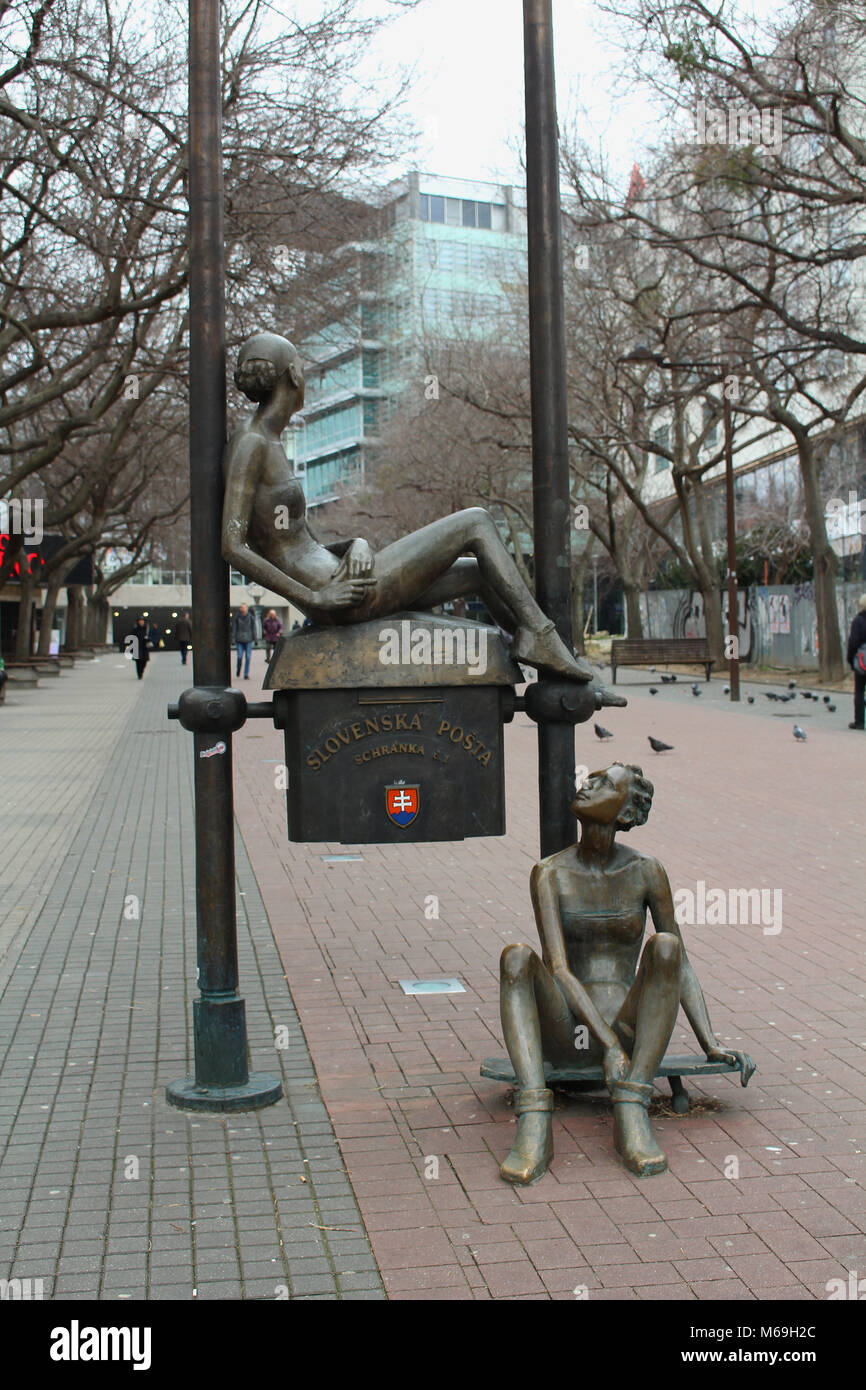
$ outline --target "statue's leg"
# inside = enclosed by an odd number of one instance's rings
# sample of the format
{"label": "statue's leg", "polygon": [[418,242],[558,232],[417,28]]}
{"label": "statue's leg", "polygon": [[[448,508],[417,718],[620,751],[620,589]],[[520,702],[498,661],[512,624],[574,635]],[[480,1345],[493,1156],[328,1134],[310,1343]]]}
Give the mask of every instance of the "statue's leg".
{"label": "statue's leg", "polygon": [[513,615],[515,629],[515,658],[574,679],[589,681],[593,674],[591,668],[570,653],[528,589],[502,541],[492,517],[482,508],[471,508],[440,519],[383,548],[375,557],[373,575],[377,582],[369,600],[354,609],[344,610],[338,621],[355,622],[388,615],[413,606],[467,552],[473,555],[493,602]]}
{"label": "statue's leg", "polygon": [[518,624],[514,615],[484,580],[477,562],[474,558],[459,559],[414,602],[413,607],[422,611],[434,608],[454,599],[477,595],[483,602],[498,625],[507,632],[513,633]]}
{"label": "statue's leg", "polygon": [[515,1106],[518,1122],[514,1144],[499,1172],[506,1181],[526,1185],[535,1181],[545,1173],[553,1156],[552,1126],[553,1094],[544,1084],[544,1053],[556,1061],[568,1055],[573,1038],[573,1018],[549,971],[537,954],[528,945],[510,945],[502,952],[500,972],[500,1009],[504,1038],[518,1081]]}
{"label": "statue's leg", "polygon": [[675,1024],[680,1000],[680,975],[682,952],[680,941],[673,933],[660,932],[651,939],[644,950],[635,980],[614,1023],[615,1030],[625,1039],[634,1038],[630,1047],[631,1063],[628,1076],[610,1086],[614,1106],[615,1144],[626,1166],[639,1175],[649,1175],[666,1170],[667,1160],[652,1132],[647,1111],[657,1067],[666,1050]]}

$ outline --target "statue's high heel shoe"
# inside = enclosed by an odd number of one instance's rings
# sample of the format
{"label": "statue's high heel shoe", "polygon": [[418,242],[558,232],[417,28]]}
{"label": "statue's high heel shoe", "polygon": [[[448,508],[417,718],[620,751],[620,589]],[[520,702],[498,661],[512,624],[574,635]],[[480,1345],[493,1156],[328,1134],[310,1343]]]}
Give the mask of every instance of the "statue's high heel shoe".
{"label": "statue's high heel shoe", "polygon": [[539,631],[534,632],[524,627],[518,628],[514,635],[511,652],[517,660],[567,678],[585,682],[592,680],[594,673],[589,665],[571,653],[556,631],[554,622],[550,621]]}
{"label": "statue's high heel shoe", "polygon": [[614,1132],[615,1146],[627,1168],[640,1177],[664,1172],[668,1166],[666,1156],[659,1146],[652,1132],[647,1111],[653,1092],[653,1085],[625,1080],[618,1080],[610,1085],[610,1092],[614,1105]]}
{"label": "statue's high heel shoe", "polygon": [[540,1179],[545,1173],[553,1157],[552,1122],[554,1099],[552,1091],[545,1088],[518,1090],[515,1095],[514,1110],[518,1117],[517,1135],[510,1153],[500,1169],[501,1178],[514,1184],[529,1185]]}

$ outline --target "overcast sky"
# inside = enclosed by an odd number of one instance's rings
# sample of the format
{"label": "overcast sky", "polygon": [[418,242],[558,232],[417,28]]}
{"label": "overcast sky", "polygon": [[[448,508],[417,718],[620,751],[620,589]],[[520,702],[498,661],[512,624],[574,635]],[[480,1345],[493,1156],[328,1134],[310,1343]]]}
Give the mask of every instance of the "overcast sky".
{"label": "overcast sky", "polygon": [[[413,163],[424,171],[459,177],[519,181],[521,176],[516,147],[522,139],[523,107],[523,41],[521,0],[424,0],[419,9],[404,16],[376,43],[377,64],[416,63],[419,75],[408,108],[422,135]],[[625,97],[615,51],[601,36],[603,23],[594,0],[553,0],[554,32],[557,67],[557,95],[561,121],[580,109],[582,135],[606,146],[614,168],[627,183],[632,164],[639,159],[644,138],[652,136],[653,108],[646,97]],[[763,15],[784,9],[782,0],[740,0]]]}

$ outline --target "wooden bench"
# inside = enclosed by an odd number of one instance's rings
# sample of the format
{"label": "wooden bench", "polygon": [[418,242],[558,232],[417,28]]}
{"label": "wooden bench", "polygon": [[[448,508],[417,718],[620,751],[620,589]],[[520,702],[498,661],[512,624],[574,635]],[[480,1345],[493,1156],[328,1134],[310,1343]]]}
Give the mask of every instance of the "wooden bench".
{"label": "wooden bench", "polygon": [[[740,1071],[738,1067],[726,1062],[709,1061],[705,1056],[669,1055],[664,1057],[656,1072],[656,1076],[668,1079],[672,1095],[672,1107],[677,1114],[687,1114],[691,1101],[681,1079],[685,1075],[699,1077]],[[599,1089],[605,1085],[603,1068],[599,1065],[576,1066],[565,1068],[554,1068],[545,1063],[544,1068],[546,1084],[551,1088],[560,1085],[582,1086],[588,1089]],[[517,1086],[518,1082],[510,1058],[487,1058],[481,1066],[481,1076]],[[746,1086],[756,1067],[747,1056],[747,1068],[741,1075],[741,1085]]]}
{"label": "wooden bench", "polygon": [[38,675],[35,665],[31,662],[25,662],[7,661],[5,665],[9,684],[24,685],[34,687],[38,686]]}
{"label": "wooden bench", "polygon": [[699,664],[705,667],[707,682],[711,677],[711,669],[715,660],[709,656],[709,647],[706,638],[667,639],[652,638],[648,639],[615,639],[611,645],[612,684],[616,684],[618,666],[662,665],[667,664]]}

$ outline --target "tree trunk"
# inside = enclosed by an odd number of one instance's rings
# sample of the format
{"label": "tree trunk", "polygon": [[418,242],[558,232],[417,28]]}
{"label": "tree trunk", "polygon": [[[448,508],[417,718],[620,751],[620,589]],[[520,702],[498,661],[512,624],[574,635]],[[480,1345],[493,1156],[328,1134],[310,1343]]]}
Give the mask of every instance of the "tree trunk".
{"label": "tree trunk", "polygon": [[101,645],[105,643],[106,637],[109,603],[105,597],[87,592],[86,597],[86,602],[84,626],[86,645]]}
{"label": "tree trunk", "polygon": [[632,580],[627,581],[623,580],[623,585],[626,613],[626,634],[628,638],[640,639],[644,636],[640,603],[640,589],[636,582]]}
{"label": "tree trunk", "polygon": [[37,651],[38,656],[49,656],[51,633],[60,590],[63,586],[64,578],[60,573],[50,580],[41,612],[39,636]]}
{"label": "tree trunk", "polygon": [[19,601],[14,660],[27,660],[32,654],[32,618],[35,599],[35,587],[26,572],[26,555],[22,560],[22,571],[20,597]]}
{"label": "tree trunk", "polygon": [[813,564],[818,643],[819,677],[822,681],[836,680],[846,674],[836,600],[835,578],[838,568],[838,561],[827,536],[825,508],[821,495],[813,441],[800,421],[779,402],[778,398],[771,395],[772,417],[785,427],[796,441],[799,464],[803,487],[805,517],[809,531]]}
{"label": "tree trunk", "polygon": [[68,586],[68,608],[65,646],[68,651],[77,649],[82,640],[83,599],[81,585]]}
{"label": "tree trunk", "polygon": [[827,536],[824,505],[821,497],[812,441],[805,436],[798,439],[798,453],[803,483],[806,520],[809,528],[813,563],[820,679],[824,681],[837,680],[845,674],[836,598],[836,577],[838,561]]}
{"label": "tree trunk", "polygon": [[572,620],[574,649],[580,656],[585,653],[584,628],[586,620],[585,601],[585,589],[587,566],[587,551],[579,555],[572,554]]}
{"label": "tree trunk", "polygon": [[710,656],[719,664],[724,663],[724,635],[725,629],[722,616],[721,593],[717,583],[710,580],[705,580],[698,586],[703,599],[705,616],[706,633]]}

